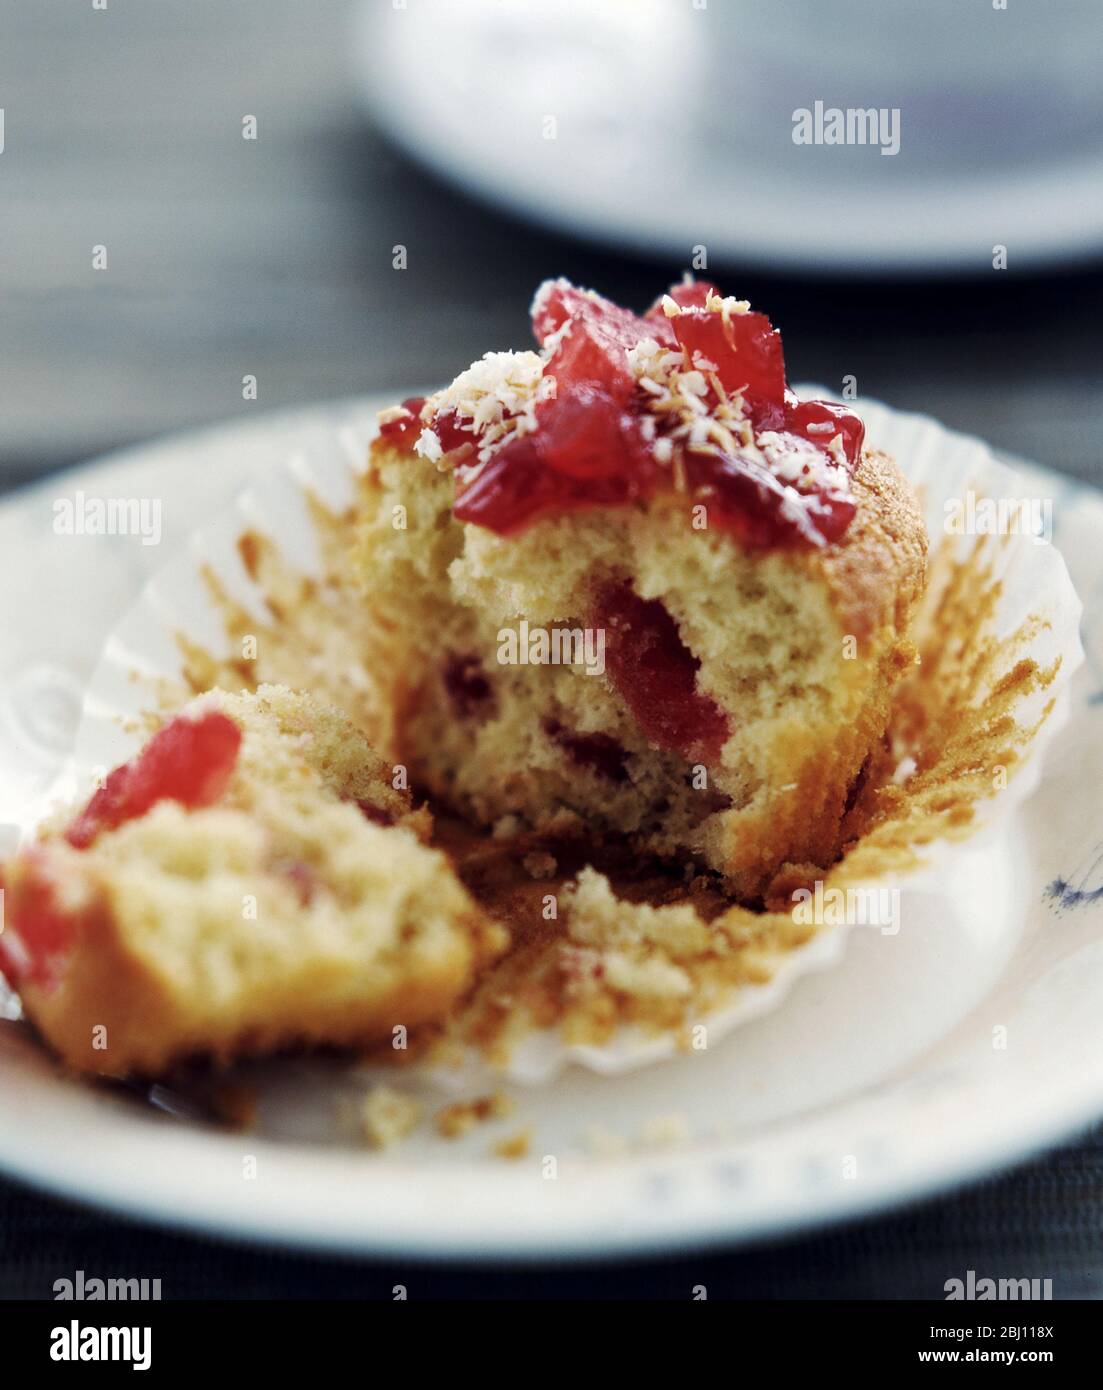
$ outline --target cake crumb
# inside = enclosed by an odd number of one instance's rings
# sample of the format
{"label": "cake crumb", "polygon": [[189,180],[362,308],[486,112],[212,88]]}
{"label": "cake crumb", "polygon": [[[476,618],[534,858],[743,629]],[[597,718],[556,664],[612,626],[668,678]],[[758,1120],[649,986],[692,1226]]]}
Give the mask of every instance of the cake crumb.
{"label": "cake crumb", "polygon": [[891,781],[894,786],[902,786],[917,772],[917,764],[915,758],[911,756],[906,756],[897,765],[892,775]]}
{"label": "cake crumb", "polygon": [[596,1125],[588,1128],[584,1136],[586,1144],[591,1153],[600,1157],[610,1157],[622,1155],[628,1148],[627,1141],[624,1136],[601,1126]]}
{"label": "cake crumb", "polygon": [[686,1143],[690,1137],[689,1125],[684,1115],[676,1113],[654,1116],[645,1124],[642,1137],[646,1144],[657,1147],[672,1147]]}
{"label": "cake crumb", "polygon": [[258,1114],[258,1097],[255,1088],[246,1084],[221,1080],[210,1092],[209,1103],[218,1120],[236,1132],[251,1132],[256,1129]]}
{"label": "cake crumb", "polygon": [[406,1138],[417,1126],[421,1118],[421,1106],[415,1099],[388,1086],[378,1085],[371,1090],[359,1105],[360,1132],[368,1146],[374,1149],[386,1149]]}
{"label": "cake crumb", "polygon": [[513,1099],[501,1092],[496,1092],[491,1095],[454,1103],[438,1111],[435,1117],[435,1124],[438,1132],[443,1138],[454,1139],[463,1136],[477,1124],[504,1117],[512,1113],[514,1106]]}
{"label": "cake crumb", "polygon": [[532,1137],[532,1127],[526,1126],[512,1135],[502,1139],[495,1144],[492,1151],[494,1155],[503,1159],[515,1161],[527,1156],[530,1150]]}
{"label": "cake crumb", "polygon": [[412,418],[412,413],[405,405],[398,404],[385,408],[377,413],[377,423],[381,426],[392,424]]}
{"label": "cake crumb", "polygon": [[547,879],[554,876],[558,867],[558,862],[555,856],[546,852],[533,852],[524,856],[522,863],[526,871],[534,879]]}

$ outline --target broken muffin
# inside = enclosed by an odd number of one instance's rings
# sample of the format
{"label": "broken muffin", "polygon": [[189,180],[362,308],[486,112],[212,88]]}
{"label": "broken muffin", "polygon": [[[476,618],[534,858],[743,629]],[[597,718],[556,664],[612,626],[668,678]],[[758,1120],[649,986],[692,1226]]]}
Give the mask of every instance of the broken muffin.
{"label": "broken muffin", "polygon": [[373,625],[382,749],[443,805],[483,826],[627,835],[643,853],[692,859],[722,874],[731,893],[752,901],[786,862],[828,863],[838,849],[841,821],[864,763],[884,733],[894,686],[914,655],[907,629],[925,582],[926,534],[917,501],[895,462],[864,444],[862,421],[837,403],[799,400],[786,384],[780,337],[764,316],[704,283],[686,281],[640,316],[560,280],[541,285],[531,311],[538,351],[489,353],[436,395],[384,411],[361,494],[363,511],[356,563]]}
{"label": "broken muffin", "polygon": [[394,772],[339,713],[285,688],[264,685],[254,694],[208,693],[162,726],[133,760],[112,772],[83,809],[14,857],[3,869],[6,912],[0,940],[0,968],[21,997],[25,1013],[68,1064],[80,1070],[112,1076],[159,1073],[180,1060],[201,1056],[222,1060],[299,1044],[360,1045],[441,1017],[470,986],[480,965],[504,950],[507,934],[475,905],[442,854],[422,843],[431,821],[395,783]]}

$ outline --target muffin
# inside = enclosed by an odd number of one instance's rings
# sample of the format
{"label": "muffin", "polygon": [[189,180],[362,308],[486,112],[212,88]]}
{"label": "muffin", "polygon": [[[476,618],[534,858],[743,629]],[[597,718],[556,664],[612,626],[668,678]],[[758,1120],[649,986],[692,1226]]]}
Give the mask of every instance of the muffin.
{"label": "muffin", "polygon": [[384,411],[363,484],[363,513],[354,561],[372,621],[381,712],[378,742],[441,805],[497,831],[627,836],[641,853],[685,860],[715,870],[735,896],[753,901],[786,862],[827,864],[838,852],[842,818],[863,765],[885,730],[894,685],[914,655],[907,628],[925,582],[926,535],[915,496],[893,460],[865,445],[862,421],[839,404],[799,400],[786,384],[780,337],[765,317],[708,284],[686,280],[640,316],[558,279],[540,286],[531,309],[538,351],[488,353],[441,392]]}
{"label": "muffin", "polygon": [[470,985],[479,966],[506,947],[506,933],[478,909],[441,854],[422,843],[430,821],[393,782],[402,781],[342,716],[306,696],[264,685],[254,694],[202,696],[161,727],[135,759],[115,770],[80,812],[52,828],[3,868],[6,915],[0,942],[0,966],[34,1025],[72,1068],[110,1076],[159,1073],[181,1060],[204,1055],[221,1061],[298,1044],[359,1045],[441,1017]]}

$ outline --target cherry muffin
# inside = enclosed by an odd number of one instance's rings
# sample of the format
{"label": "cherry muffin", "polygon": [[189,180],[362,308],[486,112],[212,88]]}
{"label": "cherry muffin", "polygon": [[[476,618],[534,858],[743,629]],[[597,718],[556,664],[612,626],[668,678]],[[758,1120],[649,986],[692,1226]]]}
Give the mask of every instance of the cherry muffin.
{"label": "cherry muffin", "polygon": [[844,808],[868,754],[884,733],[893,687],[914,654],[906,634],[924,584],[927,540],[916,498],[893,460],[863,445],[863,424],[851,411],[831,402],[799,400],[786,384],[781,339],[765,317],[708,284],[686,280],[640,316],[560,280],[541,285],[531,310],[538,351],[488,353],[438,394],[384,411],[364,484],[364,513],[356,560],[380,644],[381,746],[445,806],[499,830],[617,832],[649,853],[687,858],[719,871],[734,894],[753,900],[785,862],[828,863],[837,850]]}
{"label": "cherry muffin", "polygon": [[26,1014],[69,1065],[83,1071],[113,1076],[160,1073],[177,1060],[203,1055],[222,1060],[296,1044],[355,1045],[441,1017],[472,982],[479,965],[505,949],[507,934],[476,907],[442,854],[421,843],[430,828],[427,811],[414,811],[408,792],[395,790],[393,771],[340,714],[283,687],[263,686],[254,694],[202,696],[161,727],[135,759],[112,772],[84,808],[14,857],[3,869],[6,913],[0,940],[0,969],[20,995]]}

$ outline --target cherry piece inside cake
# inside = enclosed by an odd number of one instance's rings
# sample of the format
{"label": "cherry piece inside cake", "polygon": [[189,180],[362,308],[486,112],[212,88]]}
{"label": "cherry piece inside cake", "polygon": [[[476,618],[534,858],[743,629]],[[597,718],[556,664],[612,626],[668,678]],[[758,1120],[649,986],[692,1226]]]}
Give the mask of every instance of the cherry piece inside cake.
{"label": "cherry piece inside cake", "polygon": [[159,730],[132,761],[113,771],[86,805],[4,866],[5,922],[0,938],[0,969],[21,997],[26,1014],[72,1067],[105,1075],[156,1074],[180,1059],[206,1054],[222,1060],[297,1044],[356,1045],[441,1017],[473,981],[478,967],[505,948],[506,934],[477,908],[441,853],[424,845],[431,822],[393,782],[392,770],[338,712],[283,687],[263,686],[254,694],[202,696]]}
{"label": "cherry piece inside cake", "polygon": [[560,279],[540,286],[531,312],[537,350],[488,353],[443,390],[384,412],[369,464],[357,564],[385,658],[379,668],[382,748],[442,803],[486,826],[628,834],[642,851],[693,859],[723,874],[731,891],[752,901],[786,862],[826,864],[836,852],[848,795],[869,752],[884,734],[893,687],[913,654],[906,633],[925,580],[926,535],[916,500],[894,461],[865,445],[862,421],[835,402],[799,400],[787,386],[780,336],[765,317],[701,281],[676,286],[641,317]]}

